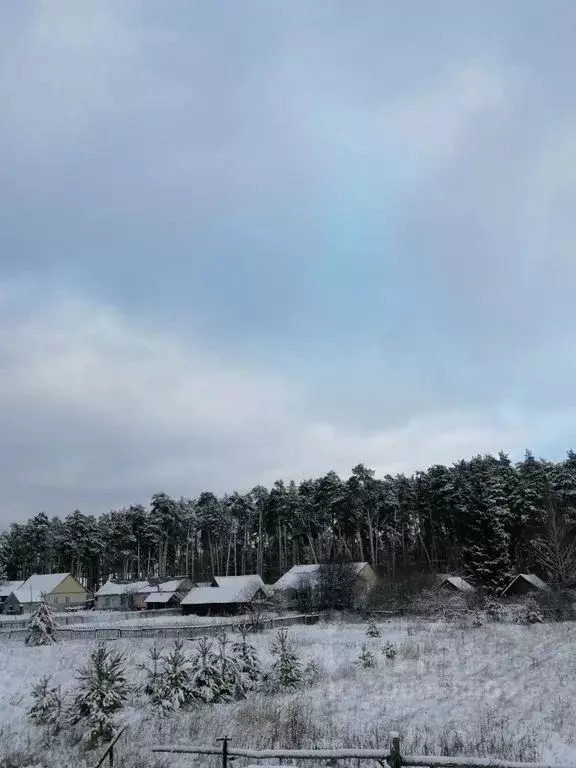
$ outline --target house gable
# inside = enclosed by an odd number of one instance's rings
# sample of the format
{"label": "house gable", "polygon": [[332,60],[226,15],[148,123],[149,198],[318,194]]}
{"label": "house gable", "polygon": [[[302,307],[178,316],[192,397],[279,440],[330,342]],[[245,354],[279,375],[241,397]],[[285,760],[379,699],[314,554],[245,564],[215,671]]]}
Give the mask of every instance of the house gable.
{"label": "house gable", "polygon": [[85,599],[88,594],[87,590],[81,585],[79,581],[69,574],[52,590],[50,594],[57,595],[63,595],[76,596],[80,599]]}

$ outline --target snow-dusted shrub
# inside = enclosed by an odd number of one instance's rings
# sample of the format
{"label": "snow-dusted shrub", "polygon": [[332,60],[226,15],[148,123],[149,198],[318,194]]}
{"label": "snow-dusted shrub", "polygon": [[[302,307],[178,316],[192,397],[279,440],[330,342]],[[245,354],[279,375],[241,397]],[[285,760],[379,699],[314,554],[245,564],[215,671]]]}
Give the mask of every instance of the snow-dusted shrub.
{"label": "snow-dusted shrub", "polygon": [[483,622],[481,614],[478,612],[476,612],[473,617],[472,622],[472,627],[475,628],[479,628],[483,626]]}
{"label": "snow-dusted shrub", "polygon": [[522,623],[527,624],[543,623],[543,617],[537,602],[533,596],[529,596],[525,601],[521,615]]}
{"label": "snow-dusted shrub", "polygon": [[303,682],[308,687],[318,684],[321,676],[321,666],[317,659],[313,658],[306,663],[303,672]]}
{"label": "snow-dusted shrub", "polygon": [[377,626],[373,618],[371,618],[369,622],[368,627],[366,631],[366,636],[373,638],[380,637],[380,631]]}
{"label": "snow-dusted shrub", "polygon": [[384,646],[382,650],[383,654],[390,660],[396,658],[397,650],[395,646],[388,641]]}
{"label": "snow-dusted shrub", "polygon": [[360,653],[358,657],[354,663],[358,666],[362,668],[371,668],[375,667],[376,663],[375,657],[371,651],[364,644],[361,649]]}
{"label": "snow-dusted shrub", "polygon": [[293,689],[300,687],[303,681],[303,675],[301,663],[298,657],[294,651],[288,639],[288,633],[286,629],[279,629],[271,648],[271,653],[275,658],[269,677],[269,683],[276,684],[278,688]]}
{"label": "snow-dusted shrub", "polygon": [[42,677],[33,687],[31,693],[32,705],[27,711],[27,715],[30,720],[37,725],[42,725],[49,726],[53,732],[57,732],[61,727],[62,706],[63,702],[60,687],[50,685],[51,679],[48,677]]}
{"label": "snow-dusted shrub", "polygon": [[104,646],[100,646],[90,653],[90,663],[76,672],[78,684],[76,693],[69,710],[68,716],[71,725],[88,724],[87,745],[93,747],[112,738],[114,730],[114,715],[125,705],[130,689],[125,674],[125,658],[122,654],[111,652]]}
{"label": "snow-dusted shrub", "polygon": [[51,610],[46,602],[43,598],[39,605],[33,613],[28,624],[28,633],[25,639],[26,645],[36,646],[51,645],[57,641],[56,633],[57,625]]}
{"label": "snow-dusted shrub", "polygon": [[503,615],[503,607],[501,603],[494,599],[487,600],[484,608],[486,616],[490,621],[494,621],[496,622],[501,620]]}

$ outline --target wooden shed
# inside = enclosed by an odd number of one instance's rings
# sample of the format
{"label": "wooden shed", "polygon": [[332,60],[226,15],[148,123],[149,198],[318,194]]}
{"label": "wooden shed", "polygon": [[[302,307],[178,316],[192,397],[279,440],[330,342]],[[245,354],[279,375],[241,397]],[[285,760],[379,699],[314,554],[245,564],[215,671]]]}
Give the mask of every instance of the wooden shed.
{"label": "wooden shed", "polygon": [[438,589],[442,589],[447,591],[461,593],[471,593],[475,592],[475,588],[464,579],[462,577],[443,574],[438,576],[437,583]]}
{"label": "wooden shed", "polygon": [[193,614],[205,616],[210,615],[224,615],[244,613],[253,610],[259,604],[263,604],[267,598],[266,588],[260,576],[255,575],[240,576],[214,577],[210,586],[192,588],[180,604],[183,615]]}

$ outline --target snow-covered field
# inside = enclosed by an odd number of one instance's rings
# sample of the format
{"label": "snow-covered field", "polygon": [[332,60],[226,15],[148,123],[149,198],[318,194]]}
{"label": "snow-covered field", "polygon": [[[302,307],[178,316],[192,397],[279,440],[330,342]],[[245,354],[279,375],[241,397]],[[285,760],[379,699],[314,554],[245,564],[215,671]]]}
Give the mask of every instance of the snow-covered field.
{"label": "snow-covered field", "polygon": [[[315,686],[296,693],[275,695],[249,694],[248,700],[178,713],[162,721],[141,696],[134,695],[120,719],[130,726],[117,748],[118,767],[218,765],[217,758],[152,755],[150,745],[162,743],[213,743],[220,735],[233,735],[236,746],[268,747],[375,747],[387,745],[389,731],[400,731],[405,753],[434,753],[495,756],[527,761],[539,759],[576,765],[576,623],[526,626],[495,624],[473,629],[454,624],[396,620],[379,625],[383,636],[372,639],[365,637],[366,624],[335,623],[293,627],[288,631],[302,660],[317,659],[321,677]],[[73,684],[73,669],[86,661],[92,644],[68,642],[51,647],[29,648],[12,641],[0,646],[0,758],[14,757],[13,766],[36,764],[56,768],[92,766],[96,755],[86,755],[62,736],[61,743],[45,747],[41,730],[29,724],[25,717],[30,687],[40,676],[49,674],[66,689]],[[153,642],[114,641],[113,648],[126,652],[133,682],[141,679],[137,666]],[[376,669],[359,669],[354,662],[364,642],[377,656]],[[264,663],[270,663],[269,647],[274,633],[252,637]],[[386,641],[397,645],[397,657],[391,661],[381,652]]]}

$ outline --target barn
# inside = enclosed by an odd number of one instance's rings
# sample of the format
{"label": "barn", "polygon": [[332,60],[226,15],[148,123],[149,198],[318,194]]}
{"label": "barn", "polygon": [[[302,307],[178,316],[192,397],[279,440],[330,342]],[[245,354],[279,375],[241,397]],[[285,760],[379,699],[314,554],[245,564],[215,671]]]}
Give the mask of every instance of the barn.
{"label": "barn", "polygon": [[464,579],[458,576],[453,576],[442,574],[437,577],[437,587],[440,589],[451,592],[464,593],[471,593],[475,592],[475,588]]}

